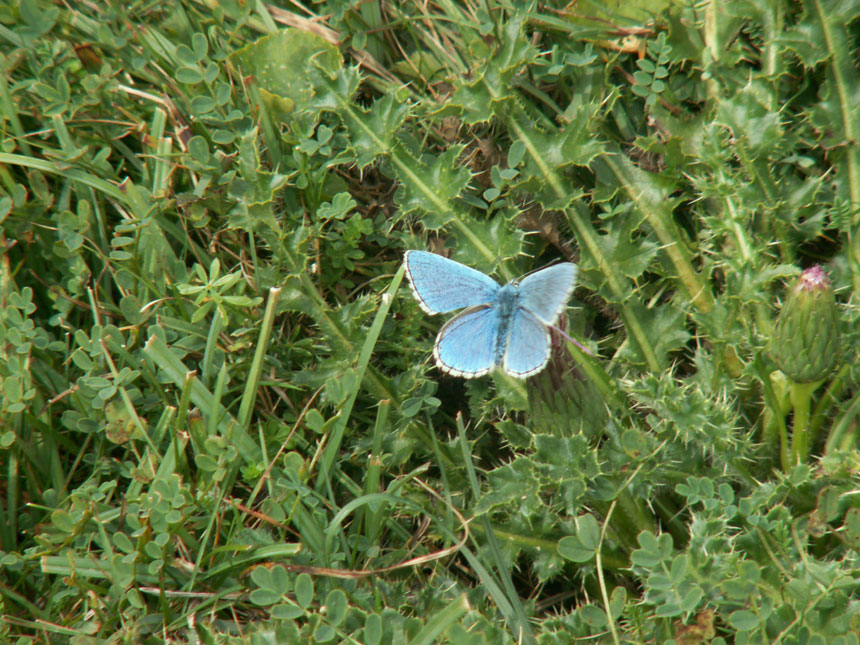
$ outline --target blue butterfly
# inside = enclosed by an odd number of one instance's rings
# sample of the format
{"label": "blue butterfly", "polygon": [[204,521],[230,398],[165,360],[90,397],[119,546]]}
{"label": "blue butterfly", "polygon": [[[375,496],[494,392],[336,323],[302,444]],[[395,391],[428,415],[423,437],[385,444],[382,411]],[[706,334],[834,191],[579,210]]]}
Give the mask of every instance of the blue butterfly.
{"label": "blue butterfly", "polygon": [[483,273],[454,261],[429,252],[410,250],[405,253],[406,274],[414,296],[423,310],[431,315],[466,308],[443,326],[435,341],[433,354],[439,368],[453,376],[475,378],[486,374],[496,366],[515,378],[525,378],[541,371],[549,360],[551,347],[548,327],[553,325],[564,308],[575,284],[577,266],[570,263],[557,264],[528,275],[520,281],[501,286]]}

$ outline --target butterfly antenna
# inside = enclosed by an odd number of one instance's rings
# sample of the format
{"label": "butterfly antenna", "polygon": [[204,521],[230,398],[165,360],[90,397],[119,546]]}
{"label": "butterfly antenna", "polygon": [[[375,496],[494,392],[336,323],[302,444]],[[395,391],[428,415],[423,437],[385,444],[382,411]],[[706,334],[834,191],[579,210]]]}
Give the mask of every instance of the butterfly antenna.
{"label": "butterfly antenna", "polygon": [[576,340],[568,335],[562,330],[558,327],[552,325],[552,329],[559,333],[562,336],[569,341],[573,343],[578,347],[584,352],[589,355],[594,356],[594,355],[589,349],[585,347]]}

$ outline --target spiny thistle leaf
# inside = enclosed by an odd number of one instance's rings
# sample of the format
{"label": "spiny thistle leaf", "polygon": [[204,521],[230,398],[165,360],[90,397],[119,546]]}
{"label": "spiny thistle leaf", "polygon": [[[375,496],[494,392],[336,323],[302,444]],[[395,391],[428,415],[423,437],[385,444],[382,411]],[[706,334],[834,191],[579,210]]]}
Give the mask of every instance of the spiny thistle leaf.
{"label": "spiny thistle leaf", "polygon": [[406,154],[404,149],[400,148],[402,158],[395,168],[399,183],[396,198],[402,216],[417,212],[426,216],[422,221],[424,228],[437,231],[457,217],[454,207],[455,200],[468,185],[472,174],[468,167],[456,163],[462,152],[464,146],[454,145],[435,158],[428,154],[419,160]]}
{"label": "spiny thistle leaf", "polygon": [[363,169],[378,157],[388,155],[395,146],[397,131],[409,115],[411,110],[410,104],[397,98],[397,93],[390,93],[378,99],[366,110],[353,106],[341,112],[348,114],[349,118],[343,119],[351,137],[350,141],[357,154],[357,162],[359,169]]}

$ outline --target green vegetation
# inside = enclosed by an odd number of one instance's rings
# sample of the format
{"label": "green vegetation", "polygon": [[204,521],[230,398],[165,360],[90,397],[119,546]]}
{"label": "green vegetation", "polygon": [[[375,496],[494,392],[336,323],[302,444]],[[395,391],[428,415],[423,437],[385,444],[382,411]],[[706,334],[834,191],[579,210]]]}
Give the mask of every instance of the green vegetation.
{"label": "green vegetation", "polygon": [[[849,0],[738,0],[606,8],[605,3],[353,2],[280,3],[201,0],[87,3],[22,0],[0,5],[2,151],[0,157],[0,634],[2,642],[410,643],[860,643],[860,455],[858,451],[860,299],[860,73],[856,63],[860,3]],[[569,332],[593,353],[563,342],[545,372],[522,383],[497,374],[466,383],[433,368],[430,348],[441,321],[422,314],[403,280],[402,252],[409,248],[434,250],[506,281],[562,257],[580,265],[580,283],[568,312]],[[819,264],[829,275],[803,296],[789,296],[803,269]]]}

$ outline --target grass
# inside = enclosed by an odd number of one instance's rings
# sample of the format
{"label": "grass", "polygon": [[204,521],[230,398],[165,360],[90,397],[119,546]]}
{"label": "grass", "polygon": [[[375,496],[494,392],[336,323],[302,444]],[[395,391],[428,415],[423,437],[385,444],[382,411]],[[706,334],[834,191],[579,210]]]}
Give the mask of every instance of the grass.
{"label": "grass", "polygon": [[[860,278],[860,117],[855,107],[860,78],[855,59],[858,7],[832,2],[732,2],[607,9],[599,3],[317,3],[313,5],[215,2],[58,4],[40,0],[0,7],[2,150],[0,154],[0,567],[0,640],[14,642],[664,643],[858,643],[860,548],[857,355]],[[559,340],[547,370],[523,382],[498,374],[469,382],[444,375],[432,365],[432,342],[441,322],[422,313],[402,280],[404,249],[431,249],[506,281],[561,258],[579,265],[580,282],[562,324],[586,349]]]}

